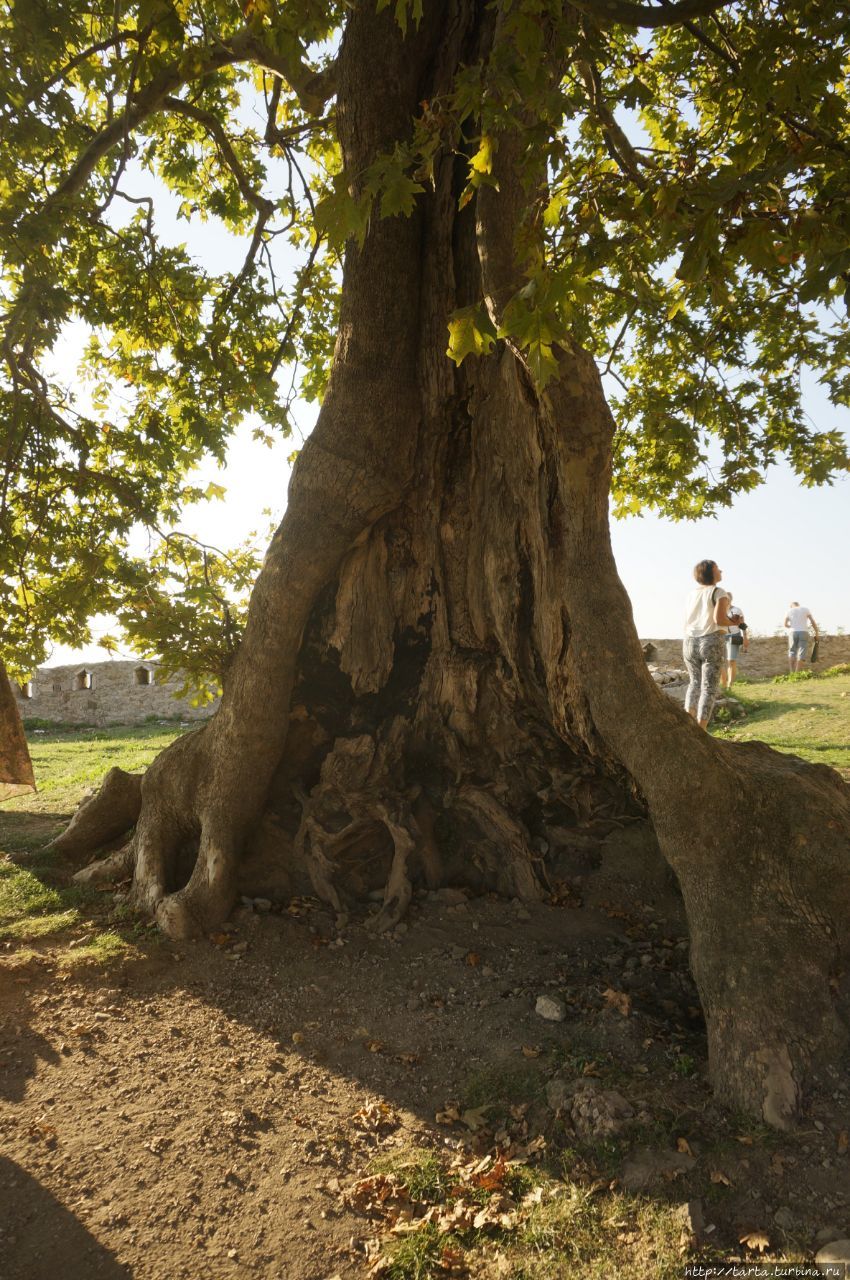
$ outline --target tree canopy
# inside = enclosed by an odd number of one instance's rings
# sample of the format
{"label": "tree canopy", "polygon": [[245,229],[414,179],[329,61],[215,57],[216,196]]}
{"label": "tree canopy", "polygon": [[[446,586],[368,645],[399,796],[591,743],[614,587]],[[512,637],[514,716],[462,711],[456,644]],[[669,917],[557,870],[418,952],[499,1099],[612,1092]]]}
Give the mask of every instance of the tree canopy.
{"label": "tree canopy", "polygon": [[[686,0],[656,5],[619,0],[503,0],[495,7],[496,35],[487,63],[470,60],[442,101],[423,101],[408,133],[361,173],[343,172],[336,134],[334,73],[349,7],[326,0],[201,0],[14,0],[1,15],[0,117],[5,144],[0,162],[0,248],[3,264],[0,517],[0,660],[23,675],[43,658],[47,638],[81,643],[93,612],[118,611],[131,639],[167,653],[198,646],[198,670],[220,676],[239,635],[239,605],[256,563],[245,550],[227,557],[171,535],[145,564],[128,552],[129,532],[138,525],[170,533],[186,503],[201,496],[190,471],[203,456],[224,457],[232,431],[250,413],[269,442],[289,433],[294,399],[321,400],[333,354],[342,252],[377,218],[406,217],[428,190],[434,156],[445,147],[467,156],[468,174],[459,202],[496,180],[498,148],[521,127],[527,215],[516,248],[519,279],[496,327],[483,297],[446,318],[448,356],[484,359],[498,341],[513,344],[542,388],[557,370],[559,346],[574,339],[591,351],[610,380],[619,425],[612,502],[620,514],[652,507],[682,517],[710,513],[761,482],[771,462],[784,456],[805,485],[822,483],[849,465],[845,442],[833,425],[813,426],[802,409],[802,384],[808,370],[824,383],[834,406],[850,404],[850,105],[848,101],[850,6],[801,0]],[[193,254],[193,229],[211,219],[245,241],[241,268],[216,272]],[[52,354],[71,322],[85,326],[87,341],[77,384],[67,388],[53,371]],[[162,232],[159,203],[170,198],[187,224],[183,244]],[[423,0],[395,0],[394,16],[403,31],[417,26]]]}

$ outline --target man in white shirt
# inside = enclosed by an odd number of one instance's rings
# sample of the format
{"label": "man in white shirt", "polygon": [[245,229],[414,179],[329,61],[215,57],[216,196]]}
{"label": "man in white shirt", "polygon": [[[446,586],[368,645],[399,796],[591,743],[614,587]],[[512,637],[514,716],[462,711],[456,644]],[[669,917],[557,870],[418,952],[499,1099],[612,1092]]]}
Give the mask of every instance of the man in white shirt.
{"label": "man in white shirt", "polygon": [[783,624],[789,633],[789,671],[794,672],[800,670],[807,657],[809,637],[808,627],[810,623],[816,639],[819,633],[817,625],[808,608],[795,601],[790,605]]}

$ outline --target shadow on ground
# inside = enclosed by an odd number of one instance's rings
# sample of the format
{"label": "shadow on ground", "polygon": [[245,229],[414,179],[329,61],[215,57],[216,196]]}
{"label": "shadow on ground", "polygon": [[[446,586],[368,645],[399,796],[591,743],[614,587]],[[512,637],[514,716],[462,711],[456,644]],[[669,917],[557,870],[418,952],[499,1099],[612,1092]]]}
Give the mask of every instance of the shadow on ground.
{"label": "shadow on ground", "polygon": [[22,1167],[4,1156],[0,1156],[0,1256],[4,1280],[48,1280],[128,1280],[132,1275],[130,1268],[123,1264],[88,1231],[71,1212]]}

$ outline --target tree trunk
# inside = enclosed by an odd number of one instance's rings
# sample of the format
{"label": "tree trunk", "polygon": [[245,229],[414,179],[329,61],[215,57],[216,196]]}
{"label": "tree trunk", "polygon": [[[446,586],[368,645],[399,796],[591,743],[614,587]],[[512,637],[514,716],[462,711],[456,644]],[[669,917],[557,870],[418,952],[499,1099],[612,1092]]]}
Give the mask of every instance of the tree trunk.
{"label": "tree trunk", "polygon": [[35,791],[35,781],[26,738],[15,698],[5,667],[0,662],[0,801]]}
{"label": "tree trunk", "polygon": [[[635,808],[636,784],[682,889],[692,932],[692,961],[708,1024],[712,1078],[723,1097],[782,1125],[794,1115],[811,1061],[833,1056],[841,1039],[833,991],[850,893],[847,789],[829,769],[807,767],[759,747],[715,743],[658,691],[648,674],[610,549],[606,512],[613,426],[593,361],[578,349],[561,352],[561,375],[550,394],[538,395],[519,355],[503,343],[492,357],[454,368],[445,356],[447,316],[484,296],[495,315],[513,287],[514,237],[523,200],[510,138],[499,145],[499,183],[458,212],[464,165],[447,153],[436,162],[434,191],[410,219],[373,220],[363,248],[348,251],[334,371],[319,421],[295,466],[285,515],[255,588],[246,633],[215,719],[162,752],[143,779],[141,812],[132,845],[100,868],[105,877],[133,862],[135,901],[175,937],[204,932],[226,917],[246,858],[271,861],[290,876],[308,875],[317,892],[343,912],[347,894],[385,885],[379,928],[401,917],[416,879],[433,885],[447,878],[528,898],[538,894],[560,858]],[[417,34],[404,41],[388,15],[360,7],[350,17],[341,53],[339,127],[349,174],[406,135],[418,104],[447,90],[458,66],[487,50],[487,12],[461,0],[458,7],[431,6]]]}

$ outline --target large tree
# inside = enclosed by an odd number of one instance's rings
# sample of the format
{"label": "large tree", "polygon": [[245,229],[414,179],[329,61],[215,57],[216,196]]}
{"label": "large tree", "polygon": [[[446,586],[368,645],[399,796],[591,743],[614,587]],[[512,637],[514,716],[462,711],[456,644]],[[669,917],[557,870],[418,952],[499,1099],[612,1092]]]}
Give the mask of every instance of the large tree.
{"label": "large tree", "polygon": [[[341,910],[340,880],[384,866],[383,926],[405,911],[414,878],[456,878],[530,898],[590,815],[643,805],[681,887],[691,930],[691,961],[707,1021],[711,1076],[719,1094],[781,1126],[793,1120],[812,1063],[833,1060],[844,1044],[841,975],[850,902],[850,802],[838,775],[755,745],[713,742],[649,678],[610,548],[607,512],[655,505],[686,517],[726,506],[784,454],[807,485],[848,466],[839,433],[812,430],[800,405],[801,379],[813,369],[838,405],[848,401],[850,221],[847,5],[795,0],[496,0],[369,1],[207,0],[18,0],[6,10],[1,234],[5,261],[3,561],[6,660],[22,667],[47,632],[73,639],[105,597],[144,611],[146,601],[124,543],[133,522],[167,525],[186,496],[186,472],[207,450],[220,455],[234,426],[250,409],[271,433],[287,429],[292,387],[322,402],[317,423],[294,465],[285,516],[270,543],[215,718],[162,752],[137,788],[119,777],[82,811],[68,844],[93,845],[136,824],[130,843],[90,874],[133,874],[133,901],[176,938],[205,932],[229,913],[244,859],[261,855],[309,872],[317,891]],[[70,318],[90,327],[85,364],[94,392],[83,408],[49,376],[49,355]],[[213,216],[248,239],[244,266],[218,275],[192,258],[192,220]],[[155,202],[139,183],[147,169],[178,197],[189,244],[177,248],[159,235]],[[278,277],[280,236],[301,258],[288,284]],[[619,389],[609,409],[601,374]]]}

